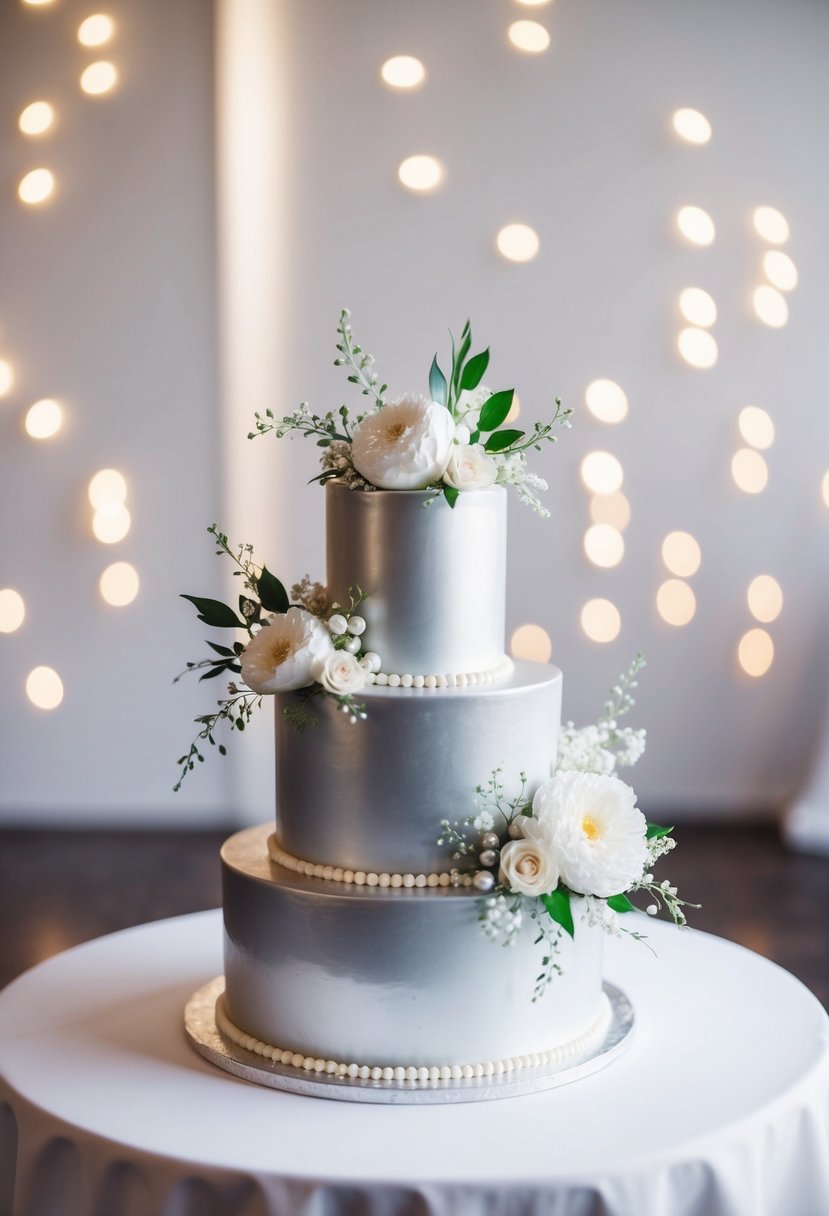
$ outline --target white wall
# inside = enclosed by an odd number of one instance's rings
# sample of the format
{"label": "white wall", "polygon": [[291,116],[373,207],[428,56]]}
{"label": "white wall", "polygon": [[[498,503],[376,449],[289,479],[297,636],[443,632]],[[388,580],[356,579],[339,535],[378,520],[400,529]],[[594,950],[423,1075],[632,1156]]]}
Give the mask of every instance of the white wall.
{"label": "white wall", "polygon": [[[417,4],[289,0],[271,8],[267,35],[249,54],[272,56],[272,78],[239,172],[222,190],[223,254],[234,245],[233,203],[267,177],[287,250],[266,231],[247,231],[246,258],[261,240],[260,310],[249,348],[271,351],[274,407],[338,404],[351,391],[331,364],[337,311],[344,303],[393,390],[424,389],[430,357],[466,319],[493,350],[492,387],[516,386],[527,418],[542,417],[556,392],[576,408],[576,427],[536,463],[551,482],[552,521],[539,521],[517,502],[511,506],[509,627],[532,620],[547,628],[566,678],[565,715],[591,721],[610,682],[638,648],[649,656],[634,723],[649,726],[651,747],[634,776],[646,803],[691,811],[777,806],[801,782],[817,732],[829,645],[825,633],[829,514],[819,495],[829,457],[822,297],[829,275],[826,235],[829,173],[822,151],[829,86],[824,68],[829,12],[820,2],[564,0],[533,12],[501,0],[422,0]],[[6,121],[0,262],[0,354],[20,365],[19,389],[2,404],[1,477],[13,510],[0,553],[0,585],[18,586],[31,606],[24,631],[1,638],[6,817],[97,815],[110,821],[264,815],[271,796],[266,743],[204,769],[174,801],[170,768],[205,697],[168,681],[202,636],[175,593],[220,591],[221,577],[203,529],[214,518],[228,519],[286,579],[323,570],[322,495],[304,482],[316,472],[311,447],[283,442],[256,457],[250,482],[223,502],[214,365],[211,173],[210,27],[206,4],[119,4],[116,58],[125,76],[119,93],[94,101],[77,96],[72,29],[84,10],[67,0],[51,13],[3,12],[0,100]],[[89,535],[84,498],[87,475],[107,463],[124,468],[130,479],[134,529],[117,550],[141,569],[143,593],[130,609],[104,610],[95,591],[97,572],[111,557]],[[622,459],[633,516],[623,565],[606,573],[589,567],[580,551],[588,504],[577,474],[582,455],[600,446]],[[764,247],[749,225],[757,203],[777,205],[789,218],[800,277],[785,330],[764,328],[749,310]],[[30,92],[56,84],[66,119],[48,149],[62,192],[44,212],[23,213],[12,190],[31,155],[10,121]],[[662,536],[676,527],[692,531],[702,545],[695,620],[683,630],[664,625],[654,609]],[[763,680],[749,680],[735,664],[736,641],[751,624],[744,589],[758,572],[772,572],[784,588],[784,613],[771,627],[776,661]],[[719,303],[717,367],[695,372],[675,355],[678,291],[689,284],[707,287]],[[737,491],[728,473],[743,405],[767,408],[777,426],[766,493],[750,498]],[[61,438],[37,446],[20,434],[20,415],[31,398],[60,395],[70,418]],[[593,422],[582,404],[585,385],[598,376],[617,379],[630,397],[630,418],[618,428]],[[428,198],[407,194],[395,180],[400,159],[430,151],[447,165],[445,186]],[[20,684],[36,661],[65,672],[66,700],[51,716],[29,708]],[[493,252],[496,229],[517,218],[538,229],[542,254],[528,266],[507,265]],[[619,640],[599,647],[580,633],[579,608],[592,595],[613,598],[623,615]],[[416,53],[430,70],[427,86],[410,96],[385,91],[377,71],[390,53]],[[707,208],[716,220],[719,239],[706,251],[677,239],[671,216],[686,201]],[[536,59],[519,55],[505,44],[505,26],[520,15],[540,18],[552,31],[552,49]],[[672,109],[695,105],[712,119],[715,139],[704,149],[679,144],[666,129]],[[224,372],[226,418],[243,413],[244,380]],[[223,57],[223,108],[265,86],[231,84]],[[223,0],[225,30],[251,3]],[[267,404],[261,367],[249,411]],[[238,447],[226,483],[238,487]]]}

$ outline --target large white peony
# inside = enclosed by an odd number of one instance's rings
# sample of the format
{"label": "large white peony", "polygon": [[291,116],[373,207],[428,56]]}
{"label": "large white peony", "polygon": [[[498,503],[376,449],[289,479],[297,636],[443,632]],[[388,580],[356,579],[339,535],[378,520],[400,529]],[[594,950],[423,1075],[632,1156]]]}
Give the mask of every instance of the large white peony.
{"label": "large white peony", "polygon": [[460,491],[486,488],[494,484],[498,471],[497,463],[486,453],[481,445],[462,445],[454,444],[443,478],[445,483]]}
{"label": "large white peony", "polygon": [[625,891],[641,878],[648,859],[646,843],[646,820],[636,805],[635,791],[617,777],[569,771],[560,773],[539,788],[533,801],[533,813],[538,823],[538,829],[550,843],[558,864],[562,881],[574,892],[604,898]]}
{"label": "large white peony", "polygon": [[335,650],[324,660],[316,664],[314,668],[315,678],[327,692],[337,695],[348,695],[360,691],[366,683],[368,671],[352,654],[344,650]]}
{"label": "large white peony", "polygon": [[355,431],[352,446],[352,459],[355,468],[369,483],[381,489],[398,490],[422,489],[442,477],[448,462],[454,437],[454,419],[445,407],[420,396],[406,395],[366,416]]}
{"label": "large white peony", "polygon": [[501,849],[499,880],[512,891],[529,896],[537,896],[550,893],[558,886],[559,872],[555,857],[549,841],[545,834],[533,831],[530,820],[526,820],[525,829],[534,833],[523,838],[510,840]]}
{"label": "large white peony", "polygon": [[273,693],[298,689],[309,685],[315,681],[314,671],[317,665],[333,652],[333,642],[325,626],[316,616],[299,607],[290,607],[286,613],[273,616],[250,641],[240,657],[243,680],[256,693]]}

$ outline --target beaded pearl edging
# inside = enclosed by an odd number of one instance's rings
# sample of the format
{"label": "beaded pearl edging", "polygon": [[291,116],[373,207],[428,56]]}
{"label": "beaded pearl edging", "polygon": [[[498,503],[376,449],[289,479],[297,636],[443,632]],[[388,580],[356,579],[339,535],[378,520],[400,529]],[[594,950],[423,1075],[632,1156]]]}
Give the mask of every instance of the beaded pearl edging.
{"label": "beaded pearl edging", "polygon": [[473,885],[473,874],[461,874],[454,870],[428,874],[371,872],[310,862],[295,857],[282,849],[275,834],[268,837],[268,852],[272,861],[293,872],[317,879],[373,888],[408,888],[468,887]]}
{"label": "beaded pearl edging", "polygon": [[545,1051],[496,1060],[465,1064],[421,1066],[370,1066],[353,1062],[347,1063],[278,1048],[246,1034],[231,1021],[225,1012],[223,995],[217,999],[215,1011],[216,1024],[218,1031],[237,1046],[280,1064],[289,1065],[310,1073],[323,1074],[347,1080],[366,1080],[430,1084],[486,1077],[500,1077],[522,1069],[550,1066],[582,1053],[604,1037],[611,1019],[612,1011],[606,993],[601,994],[601,1013],[591,1027],[580,1036]]}
{"label": "beaded pearl edging", "polygon": [[367,680],[369,684],[390,688],[441,689],[491,684],[507,677],[513,670],[514,666],[510,658],[506,657],[496,667],[488,670],[468,673],[456,673],[419,675],[380,672],[368,674]]}

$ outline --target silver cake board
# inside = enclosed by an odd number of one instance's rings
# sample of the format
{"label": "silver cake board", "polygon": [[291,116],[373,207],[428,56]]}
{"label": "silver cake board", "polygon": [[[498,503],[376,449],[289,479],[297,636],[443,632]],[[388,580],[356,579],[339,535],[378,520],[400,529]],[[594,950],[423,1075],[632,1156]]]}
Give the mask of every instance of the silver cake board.
{"label": "silver cake board", "polygon": [[635,1021],[633,1007],[624,992],[608,982],[604,982],[604,991],[610,1005],[610,1017],[604,1037],[587,1047],[583,1053],[555,1063],[525,1068],[498,1076],[442,1081],[391,1081],[332,1076],[308,1072],[301,1068],[274,1062],[235,1044],[218,1030],[215,1012],[217,1000],[224,992],[224,977],[220,976],[199,989],[187,1003],[184,1016],[185,1030],[190,1045],[206,1060],[234,1076],[259,1085],[303,1095],[345,1101],[390,1104],[413,1104],[460,1103],[519,1096],[539,1092],[574,1082],[601,1070],[623,1053],[630,1043]]}

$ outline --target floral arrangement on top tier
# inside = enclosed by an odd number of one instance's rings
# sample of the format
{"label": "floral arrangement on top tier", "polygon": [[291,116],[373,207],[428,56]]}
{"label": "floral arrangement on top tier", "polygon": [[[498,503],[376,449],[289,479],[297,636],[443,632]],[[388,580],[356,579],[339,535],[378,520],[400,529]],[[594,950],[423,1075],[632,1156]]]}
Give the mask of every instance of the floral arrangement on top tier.
{"label": "floral arrangement on top tier", "polygon": [[511,945],[527,916],[538,926],[537,944],[543,944],[542,969],[537,978],[533,1000],[538,999],[561,967],[555,958],[565,933],[575,937],[577,919],[613,934],[628,932],[639,941],[644,935],[620,925],[619,915],[635,910],[630,894],[648,892],[647,915],[656,916],[662,904],[677,925],[686,925],[685,907],[699,907],[682,900],[667,878],[657,883],[651,870],[658,859],[676,847],[671,828],[648,822],[636,805],[636,792],[615,774],[616,768],[634,764],[645,750],[645,731],[619,726],[617,721],[633,707],[636,676],[645,662],[640,654],[612,690],[597,724],[577,730],[571,721],[562,730],[555,774],[529,798],[523,773],[518,797],[507,800],[498,769],[476,792],[482,805],[478,815],[453,824],[443,819],[438,844],[452,847],[454,860],[466,859],[478,866],[471,875],[472,885],[489,897],[481,912],[482,929],[496,944]]}
{"label": "floral arrangement on top tier", "polygon": [[313,479],[323,484],[334,477],[356,490],[431,490],[454,507],[461,493],[497,484],[515,486],[520,498],[542,516],[549,516],[538,495],[548,488],[545,480],[528,471],[526,453],[532,449],[540,450],[543,441],[556,442],[555,426],[569,426],[572,412],[556,397],[554,417],[547,423],[534,423],[531,432],[505,427],[514,403],[514,389],[492,392],[481,383],[489,364],[489,348],[471,356],[472,332],[467,320],[457,347],[453,337],[448,375],[443,374],[435,354],[429,373],[429,397],[409,393],[387,402],[387,384],[379,384],[373,357],[354,343],[349,310],[343,309],[339,321],[336,365],[348,368],[348,377],[371,402],[368,409],[353,416],[346,405],[318,416],[305,402],[293,413],[277,420],[272,410],[255,415],[255,429],[249,439],[273,432],[279,438],[296,432],[315,439],[322,452],[322,472]]}

